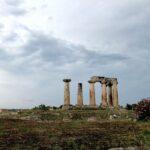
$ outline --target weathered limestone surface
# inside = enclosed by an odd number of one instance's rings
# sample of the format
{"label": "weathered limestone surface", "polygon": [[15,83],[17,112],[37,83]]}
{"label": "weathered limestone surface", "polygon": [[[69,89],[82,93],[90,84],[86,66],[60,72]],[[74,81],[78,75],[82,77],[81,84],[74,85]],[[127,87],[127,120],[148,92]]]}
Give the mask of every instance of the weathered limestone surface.
{"label": "weathered limestone surface", "polygon": [[77,100],[77,105],[79,106],[83,106],[83,96],[82,83],[78,83],[78,87]]}
{"label": "weathered limestone surface", "polygon": [[71,79],[65,79],[63,80],[65,84],[64,87],[64,105],[70,105],[70,87],[69,83],[71,82]]}
{"label": "weathered limestone surface", "polygon": [[90,85],[89,92],[90,100],[90,104],[88,105],[92,106],[96,106],[95,95],[95,85],[94,87],[95,82],[91,81],[88,81]]}
{"label": "weathered limestone surface", "polygon": [[113,97],[112,92],[112,82],[110,81],[107,85],[108,90],[106,91],[108,91],[107,94],[107,98],[109,107],[113,107],[113,99],[112,95]]}
{"label": "weathered limestone surface", "polygon": [[[102,91],[101,95],[102,107],[106,108],[107,106],[117,108],[119,107],[118,92],[118,86],[117,88],[118,83],[117,78],[111,78],[100,76],[94,76],[88,81],[89,83],[89,106],[96,107],[95,90],[95,84],[96,82],[100,82],[101,83]],[[71,79],[64,79],[63,81],[65,82],[64,89],[64,108],[69,108],[70,106],[70,89],[69,84],[71,81]],[[77,106],[83,106],[83,94],[82,83],[78,83],[77,101]]]}
{"label": "weathered limestone surface", "polygon": [[102,76],[95,76],[91,77],[91,80],[90,81],[96,82],[100,82],[104,79],[106,78]]}
{"label": "weathered limestone surface", "polygon": [[118,108],[119,104],[118,103],[118,87],[117,86],[118,82],[116,78],[115,78],[112,80],[113,84],[113,106],[116,108]]}
{"label": "weathered limestone surface", "polygon": [[102,85],[102,107],[107,107],[105,106],[109,105],[109,107],[114,107],[118,108],[119,107],[118,100],[118,90],[117,86],[118,82],[117,83],[117,78],[109,78],[101,76],[93,76],[90,81],[95,83],[96,82],[100,82]]}
{"label": "weathered limestone surface", "polygon": [[105,79],[103,79],[101,83],[102,85],[102,107],[106,107],[107,105],[107,94],[106,83],[107,83]]}

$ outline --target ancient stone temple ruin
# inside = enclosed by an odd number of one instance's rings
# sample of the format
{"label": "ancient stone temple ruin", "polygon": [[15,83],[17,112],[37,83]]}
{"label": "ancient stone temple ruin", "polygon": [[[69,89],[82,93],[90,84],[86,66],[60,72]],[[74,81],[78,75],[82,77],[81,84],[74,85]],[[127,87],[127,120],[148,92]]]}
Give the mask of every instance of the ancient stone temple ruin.
{"label": "ancient stone temple ruin", "polygon": [[[117,88],[118,83],[117,78],[111,78],[99,76],[92,76],[88,82],[89,84],[89,106],[92,107],[96,107],[101,104],[101,105],[103,108],[110,107],[118,108],[119,104],[118,103],[118,86]],[[64,106],[69,106],[70,104],[70,87],[69,83],[71,82],[71,79],[65,79],[63,80],[65,84],[64,87]],[[78,83],[77,101],[77,106],[83,107],[84,106],[83,101],[83,94],[82,83]],[[101,85],[102,92],[101,93],[101,101],[98,105],[96,104],[95,91],[95,83],[97,83],[98,81]]]}

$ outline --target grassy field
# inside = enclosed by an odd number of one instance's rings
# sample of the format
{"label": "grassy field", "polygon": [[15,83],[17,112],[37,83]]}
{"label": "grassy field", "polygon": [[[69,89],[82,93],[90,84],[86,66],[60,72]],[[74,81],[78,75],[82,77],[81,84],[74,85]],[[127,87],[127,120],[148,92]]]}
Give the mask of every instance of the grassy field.
{"label": "grassy field", "polygon": [[[150,122],[140,122],[134,121],[134,115],[131,111],[129,112],[124,110],[120,111],[104,110],[51,110],[46,111],[36,110],[28,110],[15,113],[8,112],[0,115],[0,149],[54,149],[58,150],[65,149],[79,149],[83,150],[92,149],[106,149],[118,147],[133,147],[137,146],[147,150],[150,146]],[[108,118],[115,113],[118,117],[114,119]]]}

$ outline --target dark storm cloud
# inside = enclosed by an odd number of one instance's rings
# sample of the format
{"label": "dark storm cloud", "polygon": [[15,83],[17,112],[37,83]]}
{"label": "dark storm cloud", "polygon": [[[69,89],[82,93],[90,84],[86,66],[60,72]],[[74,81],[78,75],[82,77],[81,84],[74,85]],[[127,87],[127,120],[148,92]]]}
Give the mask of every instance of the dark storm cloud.
{"label": "dark storm cloud", "polygon": [[124,55],[118,54],[112,54],[114,53],[110,54],[101,54],[97,52],[88,51],[84,54],[86,54],[86,57],[85,62],[86,60],[89,64],[94,65],[105,65],[113,63],[118,62],[124,61],[130,59],[129,57]]}
{"label": "dark storm cloud", "polygon": [[114,62],[122,61],[128,59],[128,57],[127,56],[123,56],[120,54],[102,54],[98,52],[91,51],[82,46],[78,45],[74,45],[65,41],[60,40],[50,36],[42,34],[43,33],[34,33],[29,39],[27,43],[22,47],[23,51],[22,57],[27,57],[32,55],[37,54],[36,57],[37,57],[43,62],[50,62],[56,65],[61,64],[61,65],[69,63],[75,63],[79,61],[80,61],[87,64],[88,65],[93,65],[91,64],[97,65],[97,63],[101,65],[103,65]]}
{"label": "dark storm cloud", "polygon": [[[1,60],[0,62],[1,68],[3,68],[9,71],[16,73],[26,73],[31,72],[36,69],[36,70],[41,69],[46,65],[52,64],[51,65],[53,66],[54,70],[61,66],[62,67],[68,64],[72,64],[72,65],[79,62],[80,63],[85,64],[87,66],[100,66],[123,61],[127,61],[129,59],[127,56],[123,56],[120,54],[104,54],[97,52],[91,51],[80,45],[75,45],[66,41],[61,40],[53,37],[49,35],[46,35],[42,33],[30,31],[31,33],[26,43],[21,46],[18,50],[20,54],[10,54],[3,50],[0,51],[0,56]],[[13,41],[18,36],[15,34],[11,34],[13,35],[10,35],[6,38],[3,40],[7,43]]]}

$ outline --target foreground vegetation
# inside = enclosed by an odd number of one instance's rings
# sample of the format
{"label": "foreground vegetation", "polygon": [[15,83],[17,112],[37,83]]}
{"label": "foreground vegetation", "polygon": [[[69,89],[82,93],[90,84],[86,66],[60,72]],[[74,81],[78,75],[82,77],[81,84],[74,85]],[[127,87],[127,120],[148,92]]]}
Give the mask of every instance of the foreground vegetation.
{"label": "foreground vegetation", "polygon": [[131,109],[130,111],[123,109],[119,110],[107,109],[106,110],[100,109],[90,110],[92,109],[80,110],[82,109],[70,110],[64,110],[34,109],[29,110],[22,110],[18,112],[6,112],[0,114],[0,149],[59,149],[80,149],[84,150],[91,149],[106,149],[118,147],[133,147],[137,146],[143,149],[148,149],[150,146],[150,122],[142,122],[137,121],[134,113]]}
{"label": "foreground vegetation", "polygon": [[136,123],[123,121],[107,122],[99,123],[101,122],[87,122],[83,121],[63,122],[53,122],[49,123],[32,121],[28,121],[12,119],[0,119],[0,144],[1,148],[28,149],[61,149],[63,146],[63,149],[106,149],[114,147],[120,147],[139,146],[141,147],[144,140],[139,127]]}

